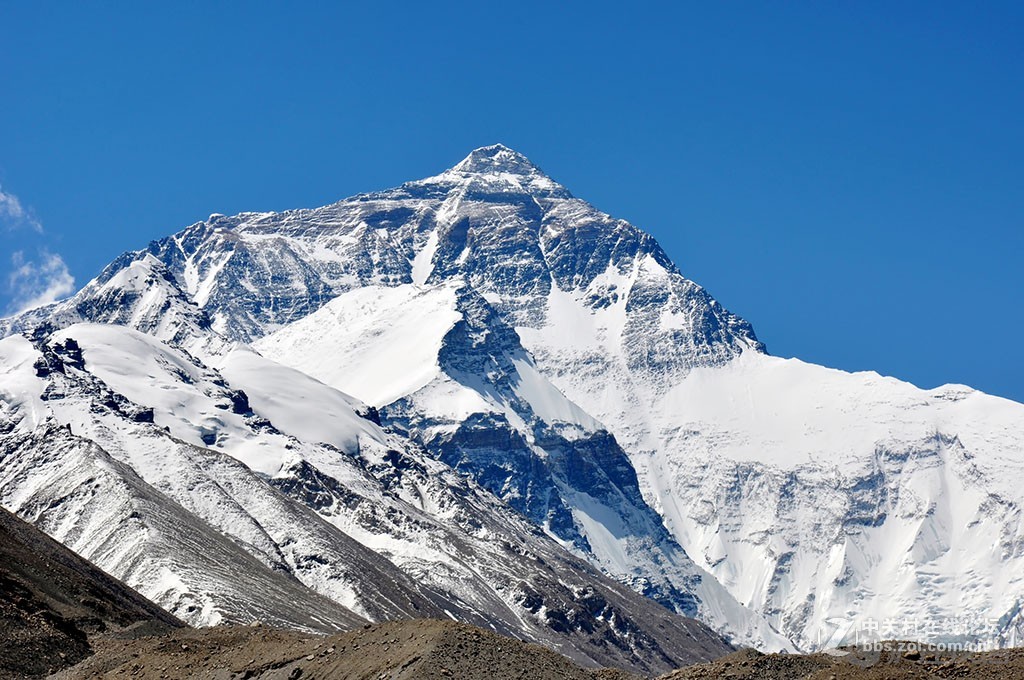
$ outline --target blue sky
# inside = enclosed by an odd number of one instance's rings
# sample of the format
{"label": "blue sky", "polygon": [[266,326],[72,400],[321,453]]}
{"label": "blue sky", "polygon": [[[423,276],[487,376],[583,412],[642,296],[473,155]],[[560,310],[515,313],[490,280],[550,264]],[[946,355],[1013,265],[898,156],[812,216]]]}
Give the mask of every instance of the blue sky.
{"label": "blue sky", "polygon": [[313,206],[436,172],[459,161],[471,148],[500,141],[523,152],[574,193],[654,234],[687,275],[752,323],[771,352],[851,370],[872,369],[928,387],[958,381],[1023,402],[1024,266],[1024,11],[1019,3],[868,2],[832,3],[531,3],[178,3],[154,10],[139,3],[0,2],[0,313],[84,283],[117,255],[215,213]]}

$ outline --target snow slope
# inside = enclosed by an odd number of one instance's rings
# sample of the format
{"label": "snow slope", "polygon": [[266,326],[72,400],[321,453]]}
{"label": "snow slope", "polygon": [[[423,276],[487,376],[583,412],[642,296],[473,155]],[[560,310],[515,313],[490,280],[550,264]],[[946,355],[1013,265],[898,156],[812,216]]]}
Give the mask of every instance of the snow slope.
{"label": "snow slope", "polygon": [[[425,290],[413,285],[390,287],[370,286],[345,293],[318,311],[316,318],[307,317],[302,328],[309,332],[300,334],[283,331],[277,340],[268,339],[257,345],[268,357],[279,355],[274,350],[277,345],[287,344],[290,353],[299,359],[300,365],[291,365],[345,392],[356,394],[354,387],[360,387],[358,398],[375,407],[383,406],[430,383],[439,373],[436,359],[444,337],[460,317],[454,308],[456,286],[451,285]],[[386,356],[375,350],[382,346],[390,349]]]}
{"label": "snow slope", "polygon": [[[1007,642],[1019,634],[1021,590],[1024,585],[1024,550],[1019,481],[1024,478],[1020,433],[1024,432],[1024,406],[954,385],[926,391],[873,373],[849,373],[761,355],[745,355],[721,368],[696,369],[661,400],[653,417],[661,423],[662,450],[651,463],[650,484],[668,524],[692,555],[743,602],[765,611],[775,611],[804,646],[813,647],[832,619],[846,619],[865,629],[890,620],[931,622],[934,637],[947,640],[965,636],[963,611]],[[808,608],[825,593],[826,604]]]}

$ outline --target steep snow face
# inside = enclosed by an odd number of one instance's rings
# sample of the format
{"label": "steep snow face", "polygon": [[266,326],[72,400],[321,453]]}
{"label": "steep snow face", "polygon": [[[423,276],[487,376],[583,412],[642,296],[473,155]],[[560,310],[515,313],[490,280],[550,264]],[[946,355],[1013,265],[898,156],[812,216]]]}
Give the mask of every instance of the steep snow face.
{"label": "steep snow face", "polygon": [[257,343],[261,352],[272,358],[290,357],[287,364],[321,380],[342,391],[355,395],[371,406],[381,407],[425,386],[440,374],[437,357],[446,334],[461,317],[454,307],[458,283],[425,290],[413,285],[403,285],[391,288],[372,286],[348,292],[334,299],[318,312]]}
{"label": "steep snow face", "polygon": [[42,398],[45,385],[36,372],[35,363],[39,357],[38,353],[27,338],[19,336],[12,336],[0,340],[0,366],[4,370],[0,374],[3,378],[0,382],[0,418],[6,423],[9,430],[16,430],[22,433],[31,432],[45,420],[48,411]]}
{"label": "steep snow face", "polygon": [[829,632],[828,619],[845,619],[867,628],[873,623],[927,621],[935,637],[949,639],[963,633],[949,621],[960,621],[966,610],[1010,641],[1022,631],[1019,605],[1024,585],[1024,542],[1019,483],[1024,476],[1021,436],[1024,431],[1024,406],[953,385],[927,391],[872,373],[851,374],[791,360],[746,354],[724,367],[696,369],[656,404],[652,419],[663,424],[658,434],[664,444],[651,463],[650,485],[669,526],[694,557],[744,603],[778,615],[777,622],[807,648]]}
{"label": "steep snow face", "polygon": [[[360,399],[379,409],[426,388],[439,389],[438,383],[448,384],[449,398],[432,400],[425,407],[450,410],[440,415],[459,421],[476,412],[493,412],[513,414],[501,400],[467,385],[456,385],[458,377],[474,378],[480,371],[462,371],[463,376],[447,375],[445,368],[456,374],[469,359],[473,348],[451,349],[453,340],[468,333],[477,334],[469,341],[510,355],[508,365],[501,367],[514,376],[509,389],[548,425],[565,424],[593,431],[601,425],[568,400],[542,376],[519,346],[514,333],[498,319],[470,319],[465,310],[472,308],[484,314],[495,315],[486,302],[466,294],[466,285],[458,280],[433,286],[404,285],[388,288],[371,286],[343,294],[318,311],[256,342],[255,347],[264,354]],[[503,331],[505,346],[489,342],[497,330]],[[468,395],[460,401],[459,390]]]}
{"label": "steep snow face", "polygon": [[415,616],[450,617],[544,643],[588,665],[609,664],[653,672],[726,651],[725,642],[697,622],[678,617],[604,577],[548,539],[489,494],[357,412],[368,407],[310,377],[270,361],[241,346],[217,357],[224,373],[149,335],[114,324],[77,324],[46,336],[5,338],[0,349],[0,502],[185,619],[198,625],[255,620],[313,630],[335,630],[363,621]]}
{"label": "steep snow face", "polygon": [[238,346],[226,355],[216,358],[218,371],[233,385],[241,385],[252,409],[268,418],[282,433],[311,442],[326,444],[348,452],[358,451],[361,439],[387,446],[388,437],[366,417],[371,411],[365,404],[320,382],[301,372],[269,360],[245,346]]}

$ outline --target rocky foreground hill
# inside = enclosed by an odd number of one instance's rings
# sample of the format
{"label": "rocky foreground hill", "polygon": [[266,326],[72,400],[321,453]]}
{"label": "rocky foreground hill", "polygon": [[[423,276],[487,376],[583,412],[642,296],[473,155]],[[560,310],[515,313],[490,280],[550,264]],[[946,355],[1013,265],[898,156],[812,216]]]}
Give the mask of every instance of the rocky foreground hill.
{"label": "rocky foreground hill", "polygon": [[12,678],[45,674],[78,662],[92,653],[91,640],[100,634],[115,635],[127,638],[161,633],[185,625],[119,581],[110,577],[27,523],[0,508],[0,677]]}
{"label": "rocky foreground hill", "polygon": [[584,669],[547,648],[496,635],[478,628],[449,621],[413,620],[370,625],[344,634],[326,637],[253,627],[219,627],[204,629],[180,629],[164,636],[137,640],[105,639],[96,643],[96,655],[56,676],[60,678],[230,678],[352,680],[708,680],[727,678],[754,680],[904,680],[934,678],[967,678],[1010,680],[1024,678],[1024,650],[1003,650],[979,654],[944,653],[924,648],[917,652],[897,651],[882,653],[855,650],[807,655],[765,654],[747,649],[711,663],[692,666],[661,676],[642,676],[615,669]]}

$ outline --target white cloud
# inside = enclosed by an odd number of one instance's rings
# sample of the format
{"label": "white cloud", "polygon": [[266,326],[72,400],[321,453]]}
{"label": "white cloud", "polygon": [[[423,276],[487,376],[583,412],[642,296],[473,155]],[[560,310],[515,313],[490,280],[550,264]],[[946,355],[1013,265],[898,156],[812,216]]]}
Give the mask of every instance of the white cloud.
{"label": "white cloud", "polygon": [[74,291],[74,279],[61,256],[44,250],[40,252],[38,261],[26,260],[23,251],[16,251],[11,258],[12,270],[8,276],[8,287],[11,297],[8,313],[17,314],[27,310],[49,304],[68,295]]}
{"label": "white cloud", "polygon": [[41,224],[29,210],[25,209],[17,195],[5,192],[0,186],[0,222],[5,228],[12,229],[26,225],[38,233],[42,233],[43,229]]}

